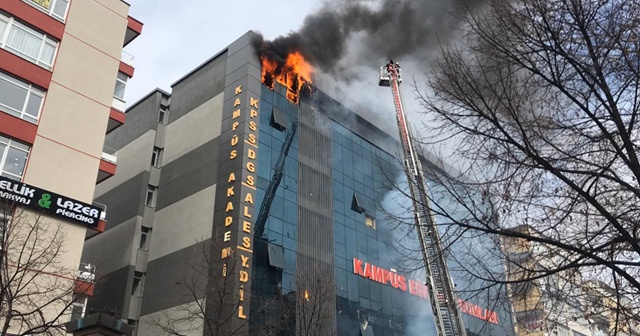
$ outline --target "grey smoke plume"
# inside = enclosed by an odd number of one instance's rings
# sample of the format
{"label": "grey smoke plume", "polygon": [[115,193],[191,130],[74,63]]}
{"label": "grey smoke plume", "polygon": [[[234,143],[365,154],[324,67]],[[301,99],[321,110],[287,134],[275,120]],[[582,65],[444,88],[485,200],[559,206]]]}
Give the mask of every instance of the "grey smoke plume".
{"label": "grey smoke plume", "polygon": [[337,73],[340,62],[349,51],[350,39],[356,37],[360,39],[358,53],[362,56],[361,60],[378,63],[383,59],[423,58],[438,48],[438,40],[446,39],[446,35],[456,24],[455,16],[451,15],[451,11],[472,8],[480,4],[483,0],[356,0],[350,1],[338,0],[328,0],[320,10],[306,17],[302,27],[297,31],[266,42],[261,36],[254,43],[260,55],[275,59],[282,58],[291,51],[298,50],[315,66],[328,73]]}

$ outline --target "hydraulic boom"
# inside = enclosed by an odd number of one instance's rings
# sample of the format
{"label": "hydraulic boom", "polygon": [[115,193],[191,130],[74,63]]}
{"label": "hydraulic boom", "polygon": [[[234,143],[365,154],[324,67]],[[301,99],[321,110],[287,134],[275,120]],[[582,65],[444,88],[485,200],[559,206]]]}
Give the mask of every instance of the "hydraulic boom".
{"label": "hydraulic boom", "polygon": [[466,332],[461,318],[452,284],[436,224],[430,212],[424,176],[421,164],[414,145],[410,127],[406,117],[399,87],[402,80],[398,63],[391,61],[380,69],[379,86],[391,86],[396,112],[396,116],[402,144],[405,168],[412,200],[416,227],[418,234],[427,277],[427,283],[430,293],[429,297],[433,312],[438,336],[466,336]]}
{"label": "hydraulic boom", "polygon": [[264,232],[265,224],[269,214],[270,208],[276,193],[278,187],[282,179],[284,170],[285,160],[288,154],[289,150],[297,129],[297,123],[293,122],[287,131],[284,142],[283,142],[280,155],[274,168],[274,173],[265,193],[265,195],[260,207],[259,213],[255,223],[254,237],[257,239],[261,238]]}

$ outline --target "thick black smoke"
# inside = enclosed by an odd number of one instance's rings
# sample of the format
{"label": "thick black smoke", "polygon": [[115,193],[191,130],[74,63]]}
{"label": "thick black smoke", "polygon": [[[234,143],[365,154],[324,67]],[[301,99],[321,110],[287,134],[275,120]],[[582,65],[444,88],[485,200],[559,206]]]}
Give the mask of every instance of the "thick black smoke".
{"label": "thick black smoke", "polygon": [[457,24],[452,11],[467,10],[480,4],[483,0],[381,0],[377,1],[365,0],[335,0],[326,2],[321,10],[306,17],[300,30],[277,38],[272,41],[265,41],[260,35],[254,42],[259,54],[274,59],[282,58],[291,51],[298,50],[315,66],[328,73],[335,73],[340,62],[349,50],[350,37],[358,37],[358,56],[362,56],[364,61],[379,63],[383,60],[390,58],[400,59],[410,56],[421,60],[438,48],[438,42],[447,38],[446,34]]}

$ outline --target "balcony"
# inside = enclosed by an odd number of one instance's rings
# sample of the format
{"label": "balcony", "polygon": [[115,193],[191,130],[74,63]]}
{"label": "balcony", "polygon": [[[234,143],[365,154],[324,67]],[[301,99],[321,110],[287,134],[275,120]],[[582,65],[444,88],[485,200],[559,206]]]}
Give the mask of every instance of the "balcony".
{"label": "balcony", "polygon": [[134,58],[136,58],[132,55],[123,50],[122,49],[121,56],[121,62],[131,67],[134,67]]}
{"label": "balcony", "polygon": [[133,77],[134,71],[134,56],[128,53],[123,50],[121,54],[121,61],[119,67],[119,71],[125,74],[130,78]]}
{"label": "balcony", "polygon": [[126,111],[126,102],[123,100],[114,96],[112,102],[112,108],[113,108],[123,113]]}
{"label": "balcony", "polygon": [[135,19],[130,16],[128,16],[128,22],[124,40],[123,47],[127,45],[141,34],[143,25],[141,22]]}
{"label": "balcony", "polygon": [[104,147],[101,156],[98,175],[96,183],[99,183],[114,175],[116,171],[117,155],[117,151],[108,147]]}
{"label": "balcony", "polygon": [[125,113],[116,109],[112,107],[110,112],[109,119],[107,127],[106,134],[108,134],[125,123],[126,117]]}
{"label": "balcony", "polygon": [[532,310],[517,312],[516,317],[518,328],[523,328],[529,332],[533,332],[543,329],[546,318],[546,312],[541,309],[532,309]]}
{"label": "balcony", "polygon": [[75,294],[85,296],[93,296],[95,287],[95,266],[90,264],[81,263],[78,272],[75,282]]}
{"label": "balcony", "polygon": [[115,164],[117,164],[117,151],[108,147],[105,146],[101,155],[101,159],[108,162]]}

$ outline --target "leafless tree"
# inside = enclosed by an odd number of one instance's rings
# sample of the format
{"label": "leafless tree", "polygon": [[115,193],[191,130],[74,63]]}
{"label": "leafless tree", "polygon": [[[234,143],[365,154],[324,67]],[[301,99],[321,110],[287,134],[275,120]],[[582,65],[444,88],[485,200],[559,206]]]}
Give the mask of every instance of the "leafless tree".
{"label": "leafless tree", "polygon": [[303,336],[332,336],[336,335],[335,319],[333,311],[335,310],[335,297],[336,293],[334,281],[328,278],[334,271],[326,271],[327,267],[322,267],[320,262],[316,262],[317,266],[303,270],[298,270],[296,277],[296,286],[297,290],[291,293],[291,297],[295,303],[288,306],[296,310],[285,311],[285,319],[290,321],[289,325],[295,326],[295,333],[288,332],[288,335]]}
{"label": "leafless tree", "polygon": [[10,202],[0,202],[0,336],[11,335],[65,335],[64,325],[70,318],[76,286],[77,267],[70,268],[62,262],[61,256],[65,253],[64,247],[65,231],[64,227],[47,219],[39,213],[16,206]]}
{"label": "leafless tree", "polygon": [[[507,278],[489,274],[490,267],[470,268],[475,277],[497,284],[508,285],[512,291],[528,291],[531,286],[544,287],[559,298],[543,300],[545,311],[571,311],[557,307],[570,296],[575,299],[576,313],[585,319],[602,313],[611,324],[610,334],[628,330],[623,324],[639,322],[640,267],[640,173],[638,120],[640,105],[640,57],[639,53],[640,3],[636,1],[608,0],[487,0],[479,10],[460,8],[457,14],[462,22],[455,42],[442,46],[441,55],[430,67],[428,88],[419,95],[427,120],[421,133],[430,149],[445,144],[439,153],[442,160],[453,164],[452,169],[439,165],[430,168],[431,202],[443,233],[453,241],[464,235],[483,236],[504,246],[495,255],[506,259],[510,271],[518,276]],[[517,251],[514,247],[523,241],[536,249]]]}
{"label": "leafless tree", "polygon": [[[187,272],[175,275],[176,295],[175,300],[177,307],[163,311],[150,317],[144,322],[155,334],[160,333],[174,336],[203,334],[218,335],[248,335],[246,328],[250,320],[248,319],[243,323],[230,324],[237,319],[239,306],[235,300],[237,284],[227,280],[221,273],[225,262],[215,259],[212,254],[213,241],[209,240],[195,245],[193,259],[186,261],[189,266]],[[236,270],[235,264],[226,262],[225,272],[230,275]],[[228,328],[233,325],[233,329]]]}
{"label": "leafless tree", "polygon": [[[211,242],[206,244],[198,244],[196,256],[189,263],[190,271],[176,277],[177,293],[176,302],[185,303],[153,315],[143,322],[155,333],[178,336],[189,335],[225,335],[234,336],[247,335],[274,336],[278,335],[289,336],[320,336],[335,335],[334,324],[330,320],[334,318],[328,309],[335,308],[335,289],[332,281],[327,283],[324,275],[316,271],[296,274],[296,289],[284,293],[280,283],[275,284],[275,289],[268,294],[246,293],[244,298],[251,300],[251,314],[246,312],[247,319],[240,323],[230,324],[231,320],[238,321],[238,306],[235,298],[237,283],[222,281],[217,272],[222,269],[222,264],[212,259],[211,248],[215,243]],[[227,261],[227,272],[232,275],[236,265]],[[266,281],[266,276],[254,275],[253,281]],[[249,332],[248,326],[253,320],[257,326]],[[334,327],[328,333],[325,329]],[[234,329],[229,329],[229,325],[233,325]]]}

